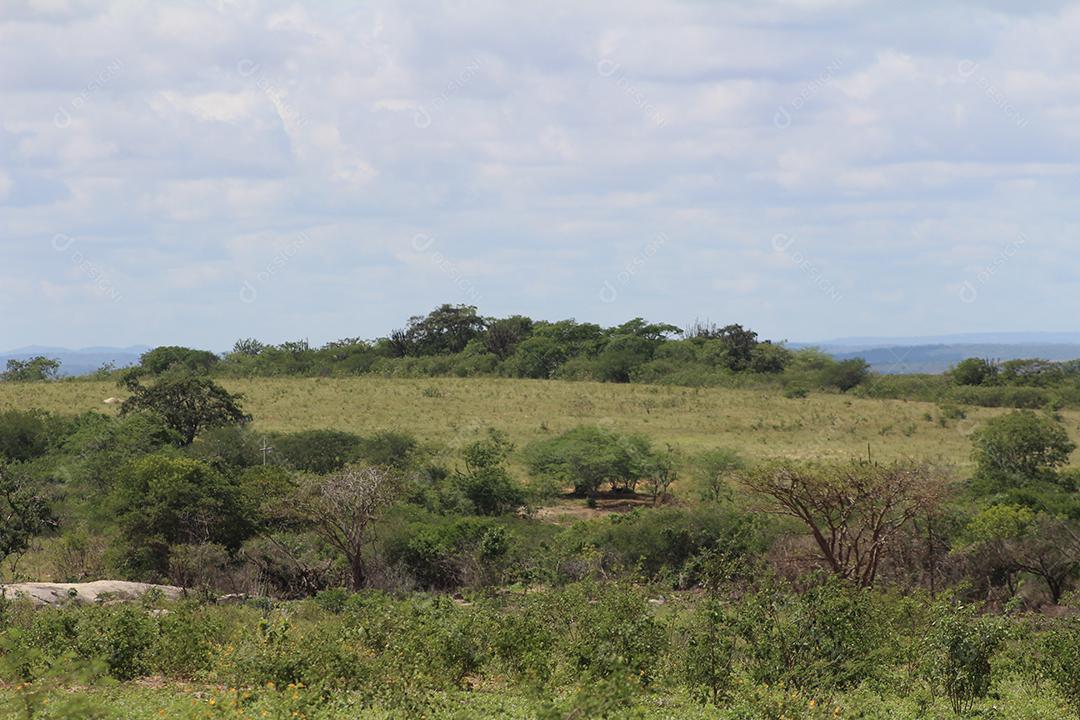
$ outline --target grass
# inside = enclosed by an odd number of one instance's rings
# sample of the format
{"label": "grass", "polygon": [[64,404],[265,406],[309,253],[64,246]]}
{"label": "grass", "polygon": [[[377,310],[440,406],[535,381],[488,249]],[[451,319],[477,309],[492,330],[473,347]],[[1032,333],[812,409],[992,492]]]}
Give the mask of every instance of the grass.
{"label": "grass", "polygon": [[[244,407],[255,417],[255,428],[266,432],[329,428],[364,434],[383,429],[405,429],[425,441],[455,447],[477,437],[489,425],[505,430],[518,447],[582,424],[597,424],[623,431],[645,433],[658,444],[671,443],[690,453],[717,447],[731,448],[751,459],[777,458],[846,458],[871,456],[883,460],[914,456],[970,469],[970,433],[984,420],[1004,411],[986,408],[968,408],[965,420],[943,420],[936,404],[912,401],[857,398],[839,394],[816,393],[805,399],[787,399],[778,391],[504,379],[396,379],[362,377],[343,379],[235,379],[222,381],[230,390],[245,395]],[[0,383],[0,409],[33,407],[68,414],[93,410],[114,414],[118,408],[102,403],[105,398],[124,395],[113,383],[80,380],[43,384]],[[1064,411],[1065,422],[1074,438],[1080,434],[1080,411]]]}

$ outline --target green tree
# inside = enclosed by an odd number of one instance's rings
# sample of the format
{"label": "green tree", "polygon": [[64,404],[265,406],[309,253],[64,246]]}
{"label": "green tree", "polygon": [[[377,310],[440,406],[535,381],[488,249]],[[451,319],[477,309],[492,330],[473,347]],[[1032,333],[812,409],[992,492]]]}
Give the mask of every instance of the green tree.
{"label": "green tree", "polygon": [[724,606],[716,597],[705,597],[693,613],[683,656],[685,677],[693,695],[703,704],[711,704],[718,707],[733,687],[734,673],[733,663],[734,649],[734,634]]}
{"label": "green tree", "polygon": [[0,563],[10,556],[20,554],[26,551],[34,537],[55,526],[57,522],[44,496],[20,470],[0,460]]}
{"label": "green tree", "polygon": [[59,440],[63,430],[64,420],[37,410],[7,410],[0,413],[0,460],[5,458],[14,462],[26,462],[45,455]]}
{"label": "green tree", "polygon": [[207,376],[175,369],[159,377],[152,385],[144,385],[137,377],[129,376],[122,383],[132,394],[121,406],[121,415],[139,411],[148,411],[160,416],[169,428],[177,432],[182,446],[189,446],[204,428],[244,424],[252,419],[242,411],[240,404],[242,396],[230,393]]}
{"label": "green tree", "polygon": [[232,481],[205,463],[187,458],[158,454],[132,460],[121,474],[115,493],[116,517],[126,542],[125,557],[132,570],[162,578],[167,571],[170,547],[174,545],[218,543],[235,550],[251,534],[250,509],[246,507],[239,489]]}
{"label": "green tree", "polygon": [[268,438],[269,458],[294,470],[319,474],[325,474],[339,470],[359,458],[362,438],[352,433],[333,430],[309,430],[292,433],[276,434]]}
{"label": "green tree", "polygon": [[505,360],[513,354],[518,344],[532,333],[533,321],[525,316],[516,315],[507,318],[488,320],[483,340],[485,349],[496,356],[500,360]]}
{"label": "green tree", "polygon": [[1053,480],[1055,469],[1067,464],[1076,446],[1070,439],[1065,428],[1052,418],[1038,415],[1030,411],[1017,411],[993,418],[975,433],[973,457],[977,466],[977,477],[985,483],[999,488],[1019,486],[1037,480]]}
{"label": "green tree", "polygon": [[1075,713],[1080,719],[1080,619],[1073,618],[1059,622],[1046,637],[1046,667],[1049,676]]}
{"label": "green tree", "polygon": [[9,359],[6,364],[6,371],[0,374],[0,379],[15,382],[36,382],[52,380],[57,377],[61,365],[60,360],[39,356],[24,360],[16,359]]}
{"label": "green tree", "polygon": [[207,351],[178,346],[161,346],[148,351],[141,356],[139,370],[152,375],[159,375],[173,369],[180,368],[196,373],[207,373],[220,362],[220,358],[214,353]]}
{"label": "green tree", "polygon": [[552,439],[535,443],[526,449],[528,468],[534,476],[573,486],[576,494],[593,497],[604,482],[611,483],[613,489],[633,490],[637,482],[646,475],[653,453],[647,439],[638,436],[624,435],[596,426],[580,426]]}
{"label": "green tree", "polygon": [[696,458],[694,464],[694,477],[698,493],[703,500],[717,502],[725,498],[730,490],[730,481],[737,472],[747,469],[747,463],[736,451],[725,448],[718,448],[703,453]]}
{"label": "green tree", "polygon": [[414,355],[419,356],[455,354],[464,350],[469,341],[480,336],[485,329],[485,320],[477,314],[477,308],[473,306],[443,304],[425,316],[415,316],[409,319],[408,325],[404,330],[398,331],[390,338],[392,345],[401,356]]}
{"label": "green tree", "polygon": [[998,366],[989,360],[978,358],[968,358],[957,364],[950,373],[953,381],[959,385],[970,386],[986,385],[993,381],[998,373]]}
{"label": "green tree", "polygon": [[822,383],[827,387],[834,387],[842,392],[846,392],[862,384],[870,375],[870,366],[863,358],[855,358],[838,362],[827,367],[822,372]]}
{"label": "green tree", "polygon": [[974,550],[982,553],[1003,574],[1027,573],[1040,579],[1045,583],[1053,603],[1059,605],[1071,579],[1080,572],[1080,526],[1077,522],[1055,517],[1046,513],[1035,513],[1030,508],[1008,505],[994,505],[982,511],[972,519],[967,528],[967,535],[972,541]]}
{"label": "green tree", "polygon": [[484,515],[498,515],[521,506],[525,501],[524,492],[511,476],[505,465],[506,461],[514,447],[505,434],[493,428],[488,430],[488,437],[469,444],[463,451],[464,469],[455,472],[455,480],[462,492],[473,504],[478,513]]}

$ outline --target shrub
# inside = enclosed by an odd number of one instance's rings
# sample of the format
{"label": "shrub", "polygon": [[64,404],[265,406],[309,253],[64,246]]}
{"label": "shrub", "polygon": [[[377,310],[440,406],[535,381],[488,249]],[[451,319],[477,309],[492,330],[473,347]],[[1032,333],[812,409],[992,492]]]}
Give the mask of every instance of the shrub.
{"label": "shrub", "polygon": [[355,462],[360,456],[362,440],[359,436],[347,432],[332,430],[312,430],[272,436],[269,440],[273,450],[273,455],[278,461],[295,470],[320,474],[327,474],[341,469],[351,462]]}
{"label": "shrub", "polygon": [[57,442],[62,437],[67,423],[63,420],[44,412],[35,410],[26,411],[8,410],[0,413],[0,460],[6,459],[15,462],[25,462],[44,456]]}
{"label": "shrub", "polygon": [[927,640],[927,654],[928,672],[932,682],[943,689],[955,714],[965,714],[970,712],[976,701],[986,697],[990,689],[992,677],[991,660],[1004,638],[1004,625],[996,619],[980,616],[974,606],[956,606],[941,604],[936,609]]}
{"label": "shrub", "polygon": [[1076,714],[1080,718],[1080,620],[1073,619],[1063,621],[1051,630],[1046,639],[1045,659],[1047,674]]}

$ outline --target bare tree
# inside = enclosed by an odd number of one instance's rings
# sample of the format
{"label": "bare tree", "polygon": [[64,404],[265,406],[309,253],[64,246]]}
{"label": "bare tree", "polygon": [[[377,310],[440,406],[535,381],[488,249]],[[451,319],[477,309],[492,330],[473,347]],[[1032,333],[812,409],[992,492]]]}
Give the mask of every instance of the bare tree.
{"label": "bare tree", "polygon": [[825,562],[834,573],[865,586],[873,585],[882,559],[904,528],[939,503],[945,484],[929,466],[915,463],[899,463],[887,465],[865,462],[841,464],[799,464],[784,462],[769,465],[743,474],[742,481],[748,488],[772,501],[775,512],[798,519],[808,528]]}
{"label": "bare tree", "polygon": [[320,536],[345,556],[349,564],[351,588],[356,591],[365,585],[366,571],[363,554],[370,526],[394,500],[398,484],[397,479],[390,471],[382,468],[352,466],[328,476],[316,478],[308,489],[305,510]]}

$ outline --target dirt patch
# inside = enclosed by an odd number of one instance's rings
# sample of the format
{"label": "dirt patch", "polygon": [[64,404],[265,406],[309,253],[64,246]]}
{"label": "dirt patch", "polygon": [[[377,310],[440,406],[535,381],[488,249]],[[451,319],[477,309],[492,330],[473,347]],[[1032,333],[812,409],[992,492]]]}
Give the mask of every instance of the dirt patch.
{"label": "dirt patch", "polygon": [[650,497],[638,494],[618,493],[602,493],[597,495],[595,507],[589,507],[586,500],[579,497],[564,496],[554,504],[540,508],[534,514],[535,518],[541,521],[559,525],[568,525],[581,520],[588,520],[618,513],[625,513],[641,507],[652,507],[653,503]]}

